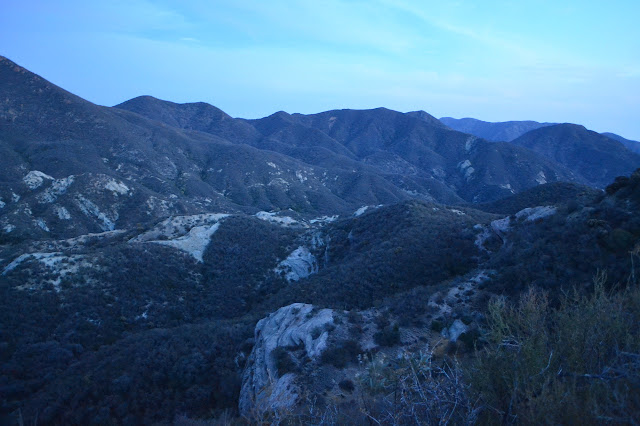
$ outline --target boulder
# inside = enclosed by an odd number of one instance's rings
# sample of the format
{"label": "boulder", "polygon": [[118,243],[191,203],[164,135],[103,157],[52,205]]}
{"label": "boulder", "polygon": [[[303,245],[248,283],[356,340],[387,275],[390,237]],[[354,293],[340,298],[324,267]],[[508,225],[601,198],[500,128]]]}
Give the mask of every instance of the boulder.
{"label": "boulder", "polygon": [[295,303],[279,309],[257,323],[255,330],[255,344],[245,367],[239,401],[240,414],[249,418],[273,409],[292,409],[298,401],[300,393],[296,380],[297,375],[290,372],[279,376],[273,353],[276,348],[303,349],[307,357],[312,360],[317,360],[327,346],[328,333],[327,326],[333,322],[334,311],[330,309],[316,310],[311,304]]}

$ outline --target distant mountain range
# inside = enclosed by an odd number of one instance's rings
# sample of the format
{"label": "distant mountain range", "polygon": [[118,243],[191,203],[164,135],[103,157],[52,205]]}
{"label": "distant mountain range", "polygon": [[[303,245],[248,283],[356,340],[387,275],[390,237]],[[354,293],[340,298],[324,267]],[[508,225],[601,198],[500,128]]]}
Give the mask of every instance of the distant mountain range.
{"label": "distant mountain range", "polygon": [[[534,121],[518,121],[496,122],[488,122],[471,118],[467,118],[457,119],[449,117],[441,117],[440,122],[452,129],[477,136],[490,141],[505,141],[509,142],[514,140],[528,132],[544,127],[556,125],[560,123],[541,123]],[[640,142],[628,139],[613,133],[603,131],[602,135],[620,142],[627,148],[636,153],[640,153]]]}
{"label": "distant mountain range", "polygon": [[[258,120],[234,120],[214,107],[201,104],[176,104],[143,96],[116,106],[171,125],[178,123],[181,129],[193,129],[213,134],[230,140],[281,153],[315,167],[338,168],[368,171],[391,183],[405,195],[435,201],[454,203],[492,199],[535,185],[540,172],[549,173],[552,180],[573,180],[571,172],[552,164],[528,151],[522,151],[506,145],[494,145],[446,128],[436,119],[425,112],[403,114],[383,108],[372,110],[339,110],[310,115],[290,114],[282,111]],[[509,159],[516,154],[531,158],[528,162],[535,171]],[[369,182],[355,185],[356,193],[369,192]],[[495,160],[485,161],[486,156],[493,156]]]}
{"label": "distant mountain range", "polygon": [[620,142],[626,147],[632,151],[636,153],[640,153],[640,142],[632,140],[630,140],[616,134],[608,132],[604,132],[602,135]]}
{"label": "distant mountain range", "polygon": [[[481,138],[450,129],[423,110],[405,114],[382,108],[371,110],[338,110],[308,115],[280,112],[258,120],[236,119],[207,103],[176,104],[144,95],[111,108],[94,105],[52,84],[7,59],[0,58],[2,104],[0,110],[0,175],[3,210],[0,225],[4,236],[72,236],[153,221],[172,214],[191,214],[211,211],[234,212],[287,209],[309,215],[344,213],[365,205],[387,204],[411,198],[454,204],[495,200],[546,182],[566,181],[601,187],[618,175],[630,173],[640,162],[640,158],[617,142],[581,128],[534,123],[500,123],[500,132],[512,136],[537,126],[547,126],[507,143],[492,143]],[[591,163],[598,163],[598,172],[586,171]],[[476,123],[465,131],[478,132],[481,127]],[[442,120],[451,127],[452,120]]]}
{"label": "distant mountain range", "polygon": [[7,59],[0,58],[2,104],[0,108],[0,175],[3,210],[0,225],[4,238],[71,236],[152,222],[169,215],[208,212],[254,212],[262,210],[287,209],[310,215],[352,211],[363,205],[387,204],[411,198],[450,203],[491,201],[547,181],[574,181],[586,184],[574,171],[529,149],[512,144],[493,143],[447,128],[425,112],[404,114],[382,108],[373,110],[339,110],[310,115],[279,113],[257,120],[235,119],[207,103],[177,104],[143,96],[111,108],[94,105],[52,84]]}
{"label": "distant mountain range", "polygon": [[558,123],[541,123],[534,121],[518,121],[496,122],[487,122],[471,118],[456,119],[451,117],[443,117],[439,120],[448,127],[452,129],[466,133],[472,134],[490,141],[504,141],[509,142],[530,131],[543,127],[553,125]]}
{"label": "distant mountain range", "polygon": [[637,164],[638,155],[630,155],[630,151],[636,154],[640,153],[640,143],[626,139],[613,133],[598,133],[588,130],[582,126],[572,124],[542,123],[531,121],[486,122],[470,118],[457,119],[444,117],[439,120],[450,128],[493,141],[507,141],[530,149],[568,168],[578,175],[579,182],[596,187],[601,187]]}

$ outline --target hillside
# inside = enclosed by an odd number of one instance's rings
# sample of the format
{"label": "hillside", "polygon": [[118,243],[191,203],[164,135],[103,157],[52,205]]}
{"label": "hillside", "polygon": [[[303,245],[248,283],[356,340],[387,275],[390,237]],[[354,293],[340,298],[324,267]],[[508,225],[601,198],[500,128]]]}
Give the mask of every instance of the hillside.
{"label": "hillside", "polygon": [[[628,253],[640,236],[635,212],[640,204],[638,175],[619,180],[597,198],[558,196],[559,202],[540,207],[530,206],[508,216],[487,214],[473,209],[409,201],[386,207],[361,209],[349,215],[306,220],[285,214],[176,216],[151,227],[57,241],[48,240],[3,248],[0,257],[5,258],[2,274],[2,322],[6,327],[2,357],[5,401],[2,410],[6,415],[21,405],[27,419],[37,412],[41,421],[58,423],[98,421],[101,409],[122,420],[160,421],[182,411],[192,417],[208,416],[211,409],[233,408],[239,399],[244,361],[253,348],[252,329],[257,320],[293,302],[313,303],[315,313],[329,307],[344,316],[342,324],[352,324],[353,332],[335,322],[335,330],[360,336],[365,351],[412,350],[422,337],[434,345],[453,325],[465,320],[465,330],[482,330],[485,305],[493,294],[510,294],[515,297],[531,283],[554,292],[589,282],[596,270],[607,268],[611,283],[626,281],[631,265]],[[332,366],[324,375],[353,381],[352,361],[324,360]],[[89,394],[78,387],[86,375],[92,377]],[[147,363],[126,361],[139,358],[144,352]],[[162,395],[165,387],[173,388],[173,396]],[[346,338],[336,334],[333,346]]]}
{"label": "hillside", "polygon": [[491,213],[498,214],[514,214],[523,209],[531,206],[550,205],[555,205],[567,203],[572,205],[588,203],[590,200],[595,199],[601,195],[601,191],[595,189],[584,185],[562,182],[543,184],[502,199],[487,203],[476,204],[474,208]]}
{"label": "hillside", "polygon": [[602,135],[619,142],[623,144],[627,148],[633,152],[640,154],[640,142],[632,140],[630,140],[616,134],[608,132],[604,132]]}
{"label": "hillside", "polygon": [[580,177],[579,182],[596,187],[602,188],[611,182],[617,176],[629,174],[637,168],[640,163],[640,155],[630,151],[619,142],[586,129],[582,126],[570,124],[560,124],[531,131],[511,142],[516,145],[525,147],[569,168]]}
{"label": "hillside", "polygon": [[[314,166],[364,170],[376,174],[400,189],[406,194],[427,200],[447,203],[488,201],[537,185],[539,172],[545,174],[550,181],[574,179],[570,171],[544,159],[529,151],[502,145],[492,146],[488,143],[448,129],[426,113],[401,113],[382,108],[371,110],[343,110],[307,115],[278,112],[262,119],[231,121],[225,117],[227,129],[222,131],[213,114],[204,125],[200,116],[192,117],[193,104],[178,105],[143,96],[116,106],[146,115],[170,125],[178,125],[175,117],[177,109],[184,120],[179,128],[193,128],[235,141],[239,140],[256,147],[282,153]],[[262,136],[243,139],[247,128],[236,123],[252,126]],[[228,129],[239,125],[243,131],[234,137]],[[482,173],[473,174],[477,167],[471,164],[482,164]],[[518,156],[522,161],[512,161],[513,156]],[[357,190],[366,190],[361,185]],[[211,111],[218,110],[210,105]]]}
{"label": "hillside", "polygon": [[[177,129],[121,109],[99,107],[68,93],[2,57],[0,61],[1,91],[4,100],[0,112],[0,149],[3,153],[0,176],[3,213],[1,220],[2,238],[45,237],[67,237],[128,227],[140,223],[148,223],[170,215],[211,211],[222,212],[254,211],[292,208],[310,214],[352,211],[364,204],[390,203],[408,198],[406,192],[365,167],[314,167],[286,155],[229,141],[207,133]],[[367,190],[353,192],[359,185]]]}
{"label": "hillside", "polygon": [[[506,141],[531,149],[576,173],[577,182],[601,188],[618,175],[631,173],[638,165],[638,156],[633,154],[640,154],[640,145],[635,141],[628,140],[616,134],[607,132],[599,134],[589,131],[582,126],[570,124],[542,123],[530,121],[486,122],[471,118],[456,119],[444,116],[440,121],[452,129],[466,133],[492,141]],[[621,143],[630,153],[623,150],[614,141]],[[598,174],[594,170],[599,169]]]}
{"label": "hillside", "polygon": [[[536,129],[511,142],[490,142],[446,127],[423,110],[405,114],[387,109],[335,110],[309,115],[279,112],[257,120],[237,119],[206,103],[177,104],[142,95],[112,108],[95,105],[61,89],[7,59],[0,57],[0,295],[0,424],[190,424],[214,421],[261,423],[409,423],[417,417],[429,424],[446,416],[456,423],[488,422],[498,414],[505,424],[551,409],[554,393],[538,383],[550,383],[574,404],[554,413],[579,413],[587,424],[602,416],[633,419],[638,372],[636,268],[640,241],[640,158],[616,141],[570,124]],[[495,324],[500,318],[534,326],[544,345],[514,325],[512,336]],[[517,321],[521,312],[544,315],[544,321]],[[584,317],[562,316],[575,306],[588,313]],[[593,389],[574,377],[599,377]],[[511,308],[534,298],[536,310]],[[562,418],[539,415],[540,423],[562,423]],[[501,378],[522,371],[516,380],[502,384]],[[575,395],[590,395],[583,404]]]}

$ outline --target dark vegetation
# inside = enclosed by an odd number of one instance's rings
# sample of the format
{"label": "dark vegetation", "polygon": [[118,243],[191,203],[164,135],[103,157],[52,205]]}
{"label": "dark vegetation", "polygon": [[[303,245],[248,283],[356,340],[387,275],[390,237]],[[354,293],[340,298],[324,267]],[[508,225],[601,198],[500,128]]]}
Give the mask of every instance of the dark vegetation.
{"label": "dark vegetation", "polygon": [[356,362],[358,355],[362,353],[362,350],[357,342],[353,340],[339,340],[341,341],[334,342],[322,353],[321,360],[323,363],[332,365],[337,368],[345,368],[349,363]]}
{"label": "dark vegetation", "polygon": [[[580,125],[566,123],[539,128],[531,131],[512,141],[516,145],[527,148],[570,169],[574,173],[577,182],[601,188],[609,184],[618,176],[630,173],[640,163],[640,156],[628,149],[620,142],[589,130]],[[609,165],[606,169],[602,167],[604,163]]]}
{"label": "dark vegetation", "polygon": [[[196,417],[210,417],[234,404],[237,399],[240,383],[235,360],[245,341],[253,332],[253,326],[239,321],[233,322],[212,321],[198,325],[189,325],[168,329],[155,329],[131,335],[125,334],[119,342],[90,353],[70,365],[58,380],[49,382],[23,409],[24,415],[36,413],[41,424],[105,424],[117,419],[124,424],[138,424],[170,420],[178,413],[186,412]],[[30,368],[44,367],[65,354],[59,349],[48,348],[48,353],[43,351],[39,363],[31,363]]]}
{"label": "dark vegetation", "polygon": [[330,227],[327,232],[329,243],[324,256],[326,263],[319,273],[302,282],[289,285],[278,294],[274,307],[299,301],[342,309],[366,308],[390,295],[419,286],[432,285],[467,272],[477,266],[482,255],[474,243],[477,231],[472,228],[475,224],[489,220],[492,216],[475,210],[463,209],[466,213],[461,215],[444,206],[412,201],[408,201],[365,214],[352,220],[344,220]]}
{"label": "dark vegetation", "polygon": [[483,203],[470,206],[477,209],[491,213],[505,215],[514,214],[525,208],[533,206],[555,205],[567,203],[570,203],[577,208],[580,202],[583,206],[599,196],[602,192],[587,186],[564,182],[557,182],[540,185],[519,193],[502,199],[487,203]]}
{"label": "dark vegetation", "polygon": [[[399,323],[380,317],[375,342],[382,347],[399,343],[398,326],[422,325],[431,288],[481,265],[490,265],[499,274],[485,286],[492,292],[516,298],[532,285],[549,293],[549,313],[570,306],[559,290],[573,291],[617,298],[607,284],[602,291],[589,284],[597,268],[607,269],[610,283],[626,284],[634,267],[629,252],[640,237],[640,225],[632,207],[640,204],[638,172],[627,179],[618,179],[600,198],[575,201],[579,204],[570,210],[566,202],[557,214],[538,222],[515,221],[507,237],[509,243],[490,256],[476,249],[474,224],[490,222],[495,216],[464,208],[464,216],[438,205],[408,202],[375,210],[353,219],[339,221],[322,230],[330,245],[319,249],[320,272],[303,281],[288,283],[268,271],[304,239],[304,231],[285,228],[251,218],[230,217],[214,235],[201,264],[179,251],[153,244],[123,245],[118,240],[92,243],[73,252],[93,257],[99,267],[64,279],[59,293],[49,286],[37,291],[15,290],[18,286],[51,273],[36,261],[3,277],[2,294],[1,392],[3,415],[7,416],[19,409],[26,420],[38,417],[54,424],[96,422],[109,418],[135,423],[170,419],[177,413],[186,413],[192,418],[213,418],[217,411],[236,407],[243,361],[251,349],[250,337],[256,320],[291,301],[313,301],[317,306],[346,307],[386,306]],[[322,356],[322,363],[340,368],[356,362],[361,350],[353,339],[334,343]],[[459,338],[468,350],[495,351],[490,335],[473,329]],[[278,372],[298,371],[294,360],[287,349],[277,356]],[[351,328],[361,327],[361,317],[355,312],[346,318]],[[435,317],[429,327],[437,332],[447,325]],[[504,410],[500,399],[485,402]],[[496,387],[484,379],[474,386]],[[558,355],[562,350],[560,343],[552,349]],[[596,374],[589,369],[574,374]],[[511,355],[497,351],[492,357]],[[621,352],[635,353],[629,346]],[[504,419],[514,420],[512,411]]]}
{"label": "dark vegetation", "polygon": [[637,213],[640,200],[640,172],[635,172],[627,181],[617,181],[606,189],[611,195],[605,198],[601,195],[595,202],[570,208],[571,203],[567,203],[562,214],[556,214],[539,223],[521,223],[518,230],[509,236],[509,245],[492,257],[489,264],[499,270],[500,279],[494,280],[490,287],[494,292],[516,294],[532,285],[558,293],[559,289],[569,290],[574,284],[588,287],[595,270],[608,270],[610,283],[625,283],[632,266],[632,258],[629,253],[640,238],[640,218]]}
{"label": "dark vegetation", "polygon": [[[638,242],[640,238],[640,170],[628,177],[600,176],[597,171],[628,175],[638,165],[636,155],[575,125],[544,127],[512,144],[490,143],[445,128],[425,113],[404,114],[384,109],[364,111],[343,110],[311,115],[278,113],[256,121],[236,120],[206,104],[184,106],[140,98],[135,112],[92,105],[0,56],[0,189],[4,206],[0,218],[0,256],[3,268],[22,253],[55,252],[82,257],[75,272],[62,276],[36,259],[26,259],[20,266],[0,276],[0,423],[51,424],[167,424],[180,415],[203,420],[236,410],[243,362],[251,351],[254,324],[271,311],[294,301],[341,309],[384,308],[394,320],[380,318],[375,339],[383,348],[399,343],[399,327],[425,326],[437,333],[450,325],[447,319],[430,317],[429,297],[479,268],[496,272],[482,289],[505,298],[477,302],[489,318],[460,338],[475,363],[457,364],[455,350],[437,364],[429,353],[417,353],[392,361],[370,357],[368,421],[407,423],[415,413],[427,421],[526,423],[559,423],[565,421],[638,423]],[[342,219],[318,229],[286,228],[241,215],[227,218],[211,239],[202,263],[175,249],[151,243],[130,244],[128,240],[169,215],[228,211],[242,213],[289,208],[308,218],[321,214],[343,214]],[[319,262],[319,273],[296,282],[287,282],[272,269],[299,245],[309,246],[314,232],[319,232],[325,244],[311,249]],[[513,220],[511,230],[489,241],[485,252],[476,246],[477,224],[487,227],[493,219],[541,204],[557,204],[558,213],[539,221]],[[38,201],[52,185],[50,180],[32,191],[23,182],[26,170],[40,170],[58,179],[74,174],[76,181],[54,202],[67,208],[74,220],[61,221],[52,204]],[[86,214],[77,203],[83,195],[128,232],[116,237],[93,237],[78,245],[55,241],[109,228],[98,213]],[[361,351],[354,337],[334,343],[321,357],[325,365],[339,368],[355,364]],[[515,191],[535,187],[540,170],[552,181],[565,180],[609,187],[602,194],[571,184],[548,184],[497,202],[511,191],[495,182],[510,183]],[[452,208],[410,199],[406,189],[426,199],[495,203]],[[120,196],[104,190],[105,178],[125,182],[134,195]],[[298,369],[289,349],[275,354],[280,373]],[[347,317],[353,337],[363,332],[362,316],[354,312]],[[355,218],[349,215],[359,206],[389,204]],[[468,159],[475,169],[473,179],[466,179],[459,165]],[[361,384],[342,382],[339,387],[347,393]],[[607,271],[608,279],[591,280],[598,270]],[[463,308],[454,307],[455,318],[465,319]],[[37,225],[36,219],[46,220],[50,232]],[[356,418],[337,415],[340,423]],[[17,228],[6,232],[8,220]]]}
{"label": "dark vegetation", "polygon": [[[53,396],[73,382],[66,379],[75,376],[79,386],[84,382],[78,378],[88,374],[95,375],[96,363],[103,363],[105,377],[93,383],[95,395],[47,412],[47,419],[54,423],[70,421],[77,424],[91,421],[93,410],[103,403],[111,404],[106,381],[113,369],[137,378],[131,384],[142,408],[136,408],[135,424],[170,417],[169,412],[194,412],[193,407],[199,407],[199,416],[209,415],[212,408],[231,408],[237,399],[240,367],[234,360],[245,350],[247,356],[251,346],[243,346],[245,340],[252,336],[255,321],[269,312],[259,306],[261,285],[272,289],[283,285],[278,277],[267,272],[284,256],[293,240],[294,231],[255,219],[229,218],[210,244],[203,264],[198,264],[189,256],[173,249],[155,244],[110,244],[100,247],[95,244],[74,251],[89,256],[99,268],[90,268],[63,278],[59,294],[50,284],[36,290],[16,290],[22,284],[46,278],[51,272],[36,260],[2,278],[0,320],[3,325],[0,343],[0,402],[3,416],[13,411],[27,398],[39,392],[39,396],[23,411],[26,417],[40,415],[55,400]],[[182,409],[177,399],[189,399],[187,392],[192,386],[172,390],[176,402],[164,406],[157,414],[145,403],[143,386],[149,385],[147,376],[155,370],[168,369],[180,357],[198,356],[193,346],[201,344],[216,352],[216,363],[226,363],[224,369],[202,363],[198,368],[207,368],[206,375],[197,374],[197,379],[205,381],[215,388],[226,389],[224,398],[199,397]],[[128,357],[152,357],[144,354],[157,336],[152,330],[164,330],[160,335],[170,339],[191,339],[182,343],[177,340],[170,344],[185,348],[166,347],[166,354],[159,348],[151,364],[127,362]],[[249,314],[245,319],[227,323],[213,320],[238,317]],[[75,420],[64,420],[70,407],[75,407]],[[119,413],[128,411],[121,407],[120,411],[110,411],[113,417],[123,419]],[[182,351],[173,359],[170,351]],[[217,374],[224,378],[216,386]],[[185,385],[192,379],[185,376]],[[198,342],[203,333],[208,335]],[[256,239],[265,245],[255,244]],[[219,328],[220,332],[208,333]]]}
{"label": "dark vegetation", "polygon": [[[34,277],[46,278],[52,272],[34,260],[2,277],[0,319],[2,323],[0,395],[4,417],[19,410],[25,419],[43,418],[49,423],[85,423],[109,418],[135,423],[167,420],[182,412],[193,418],[209,418],[236,406],[243,361],[250,351],[254,322],[278,307],[294,301],[310,301],[321,307],[386,307],[395,320],[379,317],[375,342],[382,347],[399,344],[399,327],[422,325],[430,314],[426,303],[436,287],[479,266],[490,267],[498,273],[484,288],[515,300],[532,285],[548,293],[548,313],[570,306],[560,291],[595,294],[591,278],[598,268],[608,270],[609,282],[599,294],[619,300],[609,284],[628,282],[635,258],[629,254],[640,237],[640,225],[634,210],[640,202],[639,172],[626,179],[619,179],[597,198],[575,199],[577,204],[564,203],[556,214],[537,222],[514,221],[505,245],[492,254],[480,252],[475,245],[475,223],[485,223],[497,217],[462,207],[463,215],[441,205],[407,202],[374,210],[359,217],[327,225],[321,232],[329,244],[316,249],[321,271],[305,280],[288,283],[270,272],[276,263],[307,238],[304,230],[285,228],[251,218],[231,217],[216,231],[201,263],[176,250],[154,244],[123,244],[119,239],[92,242],[71,251],[89,257],[98,266],[64,278],[57,293],[50,284],[38,290],[16,290],[20,285],[33,282]],[[355,362],[361,351],[354,339],[334,343],[322,356],[322,363],[340,368]],[[483,351],[495,350],[490,335],[474,329],[459,337],[467,352],[477,347]],[[288,350],[276,356],[280,372],[297,371],[298,367]],[[361,316],[353,312],[345,318],[356,337],[362,332]],[[434,317],[426,324],[437,333],[449,323]],[[504,410],[499,398],[486,403]],[[590,370],[580,370],[574,374],[597,374]],[[551,349],[560,355],[562,344]],[[630,346],[620,351],[634,353]],[[482,382],[473,386],[495,386]],[[514,420],[512,411],[504,419]]]}
{"label": "dark vegetation", "polygon": [[[640,411],[640,333],[637,325],[640,320],[640,289],[637,282],[610,290],[606,290],[606,275],[603,271],[594,278],[593,288],[586,292],[577,289],[564,295],[556,307],[551,306],[548,293],[533,287],[512,301],[497,296],[489,304],[486,322],[481,333],[485,344],[462,358],[459,353],[439,358],[429,351],[405,352],[401,358],[390,359],[380,354],[368,357],[359,385],[364,392],[354,406],[337,406],[315,414],[315,419],[330,423],[345,417],[353,424],[368,424],[369,420],[377,424],[435,424],[444,421],[459,424],[636,424]],[[287,419],[294,422],[304,417],[296,414]]]}
{"label": "dark vegetation", "polygon": [[533,288],[522,295],[518,302],[510,303],[498,298],[489,305],[487,331],[488,344],[468,368],[470,392],[480,398],[482,409],[479,421],[485,423],[565,424],[569,423],[592,424],[605,422],[634,424],[640,412],[640,336],[638,326],[640,319],[640,290],[637,283],[610,291],[606,289],[604,271],[594,279],[593,289],[586,293],[576,290],[561,298],[561,304],[556,308],[551,307],[547,293]]}

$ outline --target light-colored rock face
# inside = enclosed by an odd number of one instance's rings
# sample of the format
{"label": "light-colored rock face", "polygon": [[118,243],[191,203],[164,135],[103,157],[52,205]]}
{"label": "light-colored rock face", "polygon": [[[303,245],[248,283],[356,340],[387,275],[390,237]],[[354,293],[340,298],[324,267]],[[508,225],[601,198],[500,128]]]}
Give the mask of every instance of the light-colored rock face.
{"label": "light-colored rock face", "polygon": [[460,320],[456,319],[451,326],[447,328],[442,331],[442,336],[449,339],[452,342],[456,342],[460,335],[468,331],[468,327]]}
{"label": "light-colored rock face", "polygon": [[27,185],[28,188],[32,190],[36,189],[42,185],[45,179],[48,180],[54,180],[54,178],[40,171],[34,170],[36,171],[31,171],[23,178],[23,182]]}
{"label": "light-colored rock face", "polygon": [[[516,213],[514,218],[529,222],[537,221],[553,215],[557,212],[557,208],[553,206],[537,206],[539,207],[526,208]],[[492,230],[500,236],[503,237],[505,233],[509,232],[511,230],[512,222],[511,217],[508,216],[504,218],[492,221],[490,225]]]}
{"label": "light-colored rock face", "polygon": [[302,225],[298,221],[288,216],[280,216],[275,212],[271,212],[261,211],[257,213],[256,212],[255,217],[262,220],[278,224],[282,226],[289,226]]}
{"label": "light-colored rock face", "polygon": [[467,181],[470,180],[475,170],[472,166],[470,161],[469,160],[465,160],[465,161],[458,164],[458,166],[460,170],[464,175],[464,176]]}
{"label": "light-colored rock face", "polygon": [[315,256],[305,247],[300,246],[290,254],[286,259],[279,263],[275,270],[277,274],[284,273],[287,281],[297,281],[310,275],[318,271],[318,265]]}
{"label": "light-colored rock face", "polygon": [[199,226],[191,228],[187,234],[181,237],[172,240],[156,241],[152,241],[152,242],[172,247],[183,251],[189,254],[199,262],[202,262],[204,253],[210,241],[211,236],[218,230],[220,223],[216,223],[212,225]]}
{"label": "light-colored rock face", "polygon": [[38,203],[52,203],[56,201],[58,197],[65,193],[75,180],[75,176],[72,175],[65,178],[53,180],[51,184],[47,189],[37,196]]}
{"label": "light-colored rock face", "polygon": [[369,206],[363,206],[356,210],[353,215],[354,217],[358,217],[365,213]]}
{"label": "light-colored rock face", "polygon": [[553,206],[537,206],[539,207],[526,208],[516,213],[516,218],[524,218],[525,221],[533,221],[547,217],[553,215],[557,212],[557,208]]}
{"label": "light-colored rock face", "polygon": [[536,176],[536,178],[535,179],[538,184],[543,184],[547,183],[547,179],[545,173],[542,171],[540,171]]}
{"label": "light-colored rock face", "polygon": [[364,214],[365,212],[370,210],[371,209],[377,209],[383,206],[383,204],[378,204],[380,205],[370,206],[363,206],[358,209],[354,212],[353,217],[358,217]]}
{"label": "light-colored rock face", "polygon": [[328,332],[326,327],[333,322],[334,311],[329,309],[315,310],[312,305],[296,303],[279,309],[257,323],[255,331],[255,345],[248,359],[243,378],[239,403],[240,413],[248,417],[255,411],[262,412],[276,408],[291,408],[298,402],[299,391],[295,382],[296,374],[288,373],[279,377],[273,353],[276,348],[287,348],[303,346],[307,356],[313,360],[317,359],[327,347]]}
{"label": "light-colored rock face", "polygon": [[199,262],[203,262],[203,255],[210,241],[211,236],[217,231],[220,225],[219,221],[229,216],[228,214],[214,214],[210,213],[196,215],[171,217],[161,222],[152,229],[133,238],[130,242],[135,243],[147,242],[160,244],[172,247],[190,254],[195,259]]}

